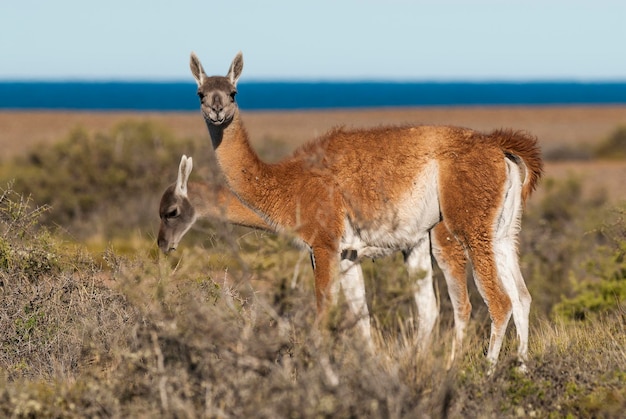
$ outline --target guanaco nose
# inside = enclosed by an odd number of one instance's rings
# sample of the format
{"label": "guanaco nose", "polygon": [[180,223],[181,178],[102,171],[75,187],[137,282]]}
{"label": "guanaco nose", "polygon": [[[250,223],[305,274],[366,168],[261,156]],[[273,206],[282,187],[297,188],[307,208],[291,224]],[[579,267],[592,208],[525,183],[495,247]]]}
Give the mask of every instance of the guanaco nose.
{"label": "guanaco nose", "polygon": [[220,96],[219,94],[215,94],[213,97],[212,104],[211,108],[217,113],[221,112],[222,111],[224,107]]}
{"label": "guanaco nose", "polygon": [[176,246],[173,244],[168,244],[168,242],[165,238],[160,236],[157,240],[157,244],[159,248],[163,253],[167,254],[171,252],[176,250]]}

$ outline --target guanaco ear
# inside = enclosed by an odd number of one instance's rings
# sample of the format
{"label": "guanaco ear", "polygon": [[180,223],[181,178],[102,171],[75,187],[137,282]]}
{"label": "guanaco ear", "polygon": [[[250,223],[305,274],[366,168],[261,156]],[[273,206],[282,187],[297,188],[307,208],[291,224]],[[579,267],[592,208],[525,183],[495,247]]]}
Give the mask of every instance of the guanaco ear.
{"label": "guanaco ear", "polygon": [[194,52],[191,52],[190,61],[190,67],[192,74],[196,81],[199,87],[201,86],[203,82],[207,77],[205,72],[199,59]]}
{"label": "guanaco ear", "polygon": [[185,155],[183,155],[180,162],[178,176],[175,189],[176,193],[177,194],[183,197],[187,197],[187,185],[190,173],[191,173],[193,165],[192,158]]}
{"label": "guanaco ear", "polygon": [[241,75],[243,68],[243,56],[241,50],[235,57],[232,62],[228,72],[227,77],[230,81],[233,86],[236,86],[238,80]]}

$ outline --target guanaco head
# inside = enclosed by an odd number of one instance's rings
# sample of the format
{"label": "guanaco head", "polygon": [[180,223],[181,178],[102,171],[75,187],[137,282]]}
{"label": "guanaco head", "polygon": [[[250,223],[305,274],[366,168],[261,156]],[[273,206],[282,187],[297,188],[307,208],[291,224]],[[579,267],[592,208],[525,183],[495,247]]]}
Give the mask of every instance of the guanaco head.
{"label": "guanaco head", "polygon": [[207,76],[197,56],[193,52],[191,53],[190,64],[191,72],[197,83],[198,87],[197,93],[201,102],[201,111],[207,123],[211,125],[218,126],[230,122],[233,118],[237,108],[235,97],[237,90],[236,86],[243,69],[243,57],[241,52],[238,53],[232,62],[228,72],[226,76]]}
{"label": "guanaco head", "polygon": [[193,167],[192,158],[183,155],[180,162],[178,176],[176,183],[167,188],[162,197],[160,202],[159,213],[161,221],[157,242],[160,249],[166,254],[176,249],[180,240],[196,221],[197,215],[188,197],[188,190],[187,185],[189,176]]}

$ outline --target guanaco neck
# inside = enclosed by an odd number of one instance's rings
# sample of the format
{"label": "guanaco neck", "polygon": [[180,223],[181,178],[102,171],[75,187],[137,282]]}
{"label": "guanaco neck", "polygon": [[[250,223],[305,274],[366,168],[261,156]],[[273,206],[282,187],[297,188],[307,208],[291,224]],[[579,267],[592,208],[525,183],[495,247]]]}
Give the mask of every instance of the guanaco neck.
{"label": "guanaco neck", "polygon": [[[262,161],[251,147],[247,132],[240,118],[239,110],[237,108],[231,121],[223,126],[215,126],[208,123],[209,131],[218,162],[231,190],[246,204],[264,214],[274,224],[285,227],[294,227],[296,208],[287,208],[289,204],[293,205],[294,199],[285,200],[286,184],[287,174],[292,172],[289,168],[289,164],[297,164],[297,162],[288,163],[269,164]],[[276,210],[279,202],[280,213]]]}
{"label": "guanaco neck", "polygon": [[208,218],[217,219],[239,225],[263,230],[272,231],[271,227],[257,214],[245,205],[226,187],[222,185],[214,185],[197,182],[190,182],[188,185],[188,197],[196,213],[197,218],[204,219]]}

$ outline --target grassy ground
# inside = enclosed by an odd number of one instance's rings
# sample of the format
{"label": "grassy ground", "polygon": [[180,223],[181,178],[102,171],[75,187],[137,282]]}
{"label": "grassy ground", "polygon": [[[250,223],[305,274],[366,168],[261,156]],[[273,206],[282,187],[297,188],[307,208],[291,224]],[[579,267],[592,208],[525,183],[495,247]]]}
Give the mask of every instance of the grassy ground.
{"label": "grassy ground", "polygon": [[[483,302],[472,288],[473,315],[462,357],[448,370],[444,369],[451,345],[452,315],[443,279],[436,273],[441,315],[430,350],[418,355],[412,293],[399,256],[364,264],[369,303],[376,328],[377,352],[368,353],[340,305],[321,326],[317,324],[308,256],[290,246],[287,239],[213,222],[202,224],[185,238],[178,252],[167,258],[158,253],[155,245],[156,205],[161,191],[174,179],[181,152],[199,153],[204,143],[155,127],[152,121],[61,134],[52,147],[19,152],[4,160],[0,173],[14,184],[1,183],[0,208],[0,415],[11,417],[581,417],[621,417],[626,407],[626,227],[623,197],[614,188],[600,194],[587,175],[549,174],[525,214],[520,245],[522,269],[533,298],[529,371],[522,375],[515,365],[515,330],[509,330],[498,369],[489,377],[484,356],[490,326]],[[293,147],[275,139],[258,142],[259,149],[272,159]],[[68,206],[54,199],[69,190],[76,201]],[[201,159],[193,176],[209,178]],[[621,165],[588,158],[588,166]],[[579,160],[562,162],[578,168]],[[494,116],[497,110],[478,110]],[[602,141],[606,133],[589,143]]]}

